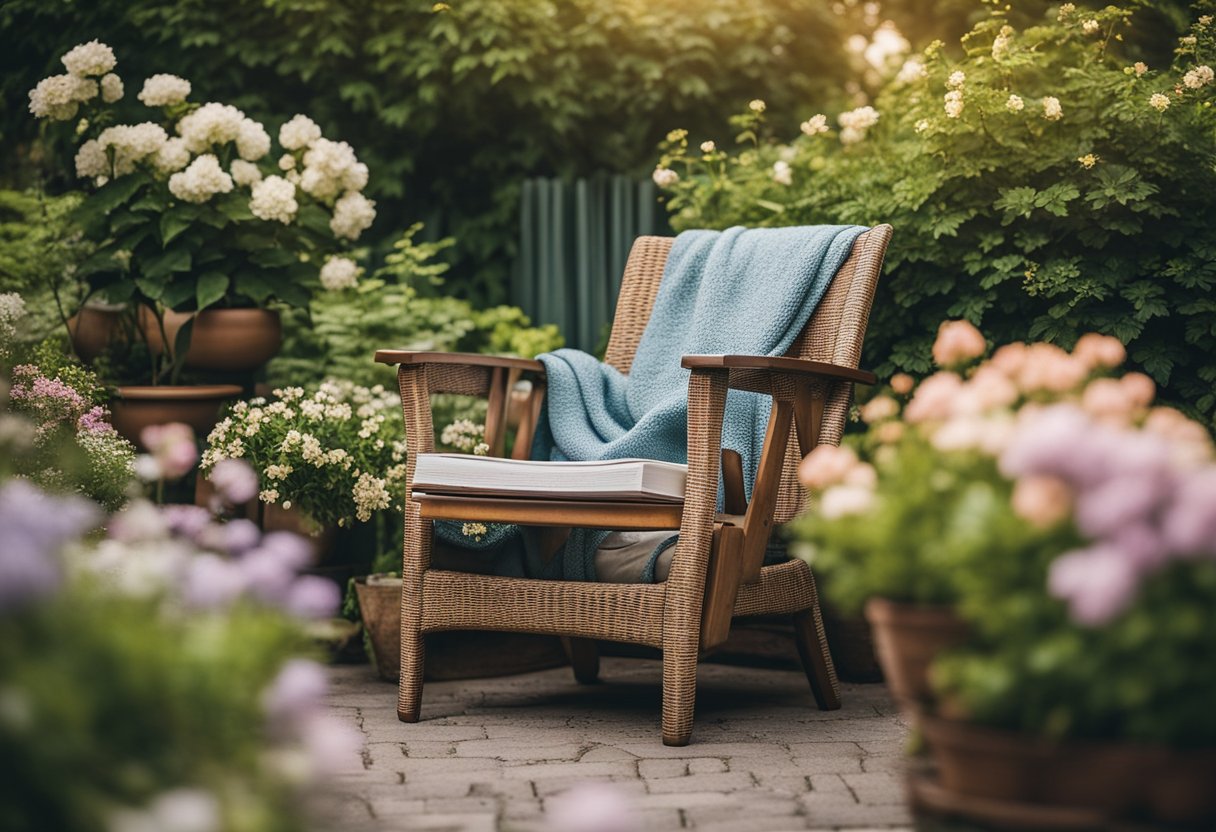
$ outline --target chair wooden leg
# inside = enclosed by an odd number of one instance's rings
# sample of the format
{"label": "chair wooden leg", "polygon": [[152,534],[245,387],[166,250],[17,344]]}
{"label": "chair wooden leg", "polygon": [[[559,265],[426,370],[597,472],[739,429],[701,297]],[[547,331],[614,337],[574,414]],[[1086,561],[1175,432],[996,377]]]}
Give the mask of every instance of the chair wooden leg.
{"label": "chair wooden leg", "polygon": [[410,633],[402,632],[401,659],[397,713],[400,721],[410,723],[419,722],[425,660],[425,643],[421,633],[416,632]]}
{"label": "chair wooden leg", "polygon": [[599,681],[599,656],[597,644],[594,639],[578,638],[562,638],[562,644],[571,663],[574,675],[578,683],[586,685],[594,684]]}
{"label": "chair wooden leg", "polygon": [[793,615],[793,622],[797,646],[803,667],[818,707],[822,710],[835,710],[841,707],[839,684],[825,634],[820,608],[817,602],[810,608]]}
{"label": "chair wooden leg", "polygon": [[662,737],[663,745],[679,747],[688,745],[693,727],[697,674],[698,650],[697,639],[683,639],[677,644],[665,644],[663,650]]}

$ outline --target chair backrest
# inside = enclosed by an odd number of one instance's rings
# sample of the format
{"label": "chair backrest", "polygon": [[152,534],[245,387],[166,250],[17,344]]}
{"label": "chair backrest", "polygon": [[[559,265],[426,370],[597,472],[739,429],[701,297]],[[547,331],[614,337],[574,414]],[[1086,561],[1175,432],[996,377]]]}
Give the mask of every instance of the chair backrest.
{"label": "chair backrest", "polygon": [[[883,224],[870,229],[858,237],[850,255],[834,277],[820,304],[786,355],[857,368],[884,254],[892,233],[891,226]],[[623,373],[628,373],[642,335],[648,321],[674,238],[647,236],[636,239],[626,265],[605,360]],[[803,510],[806,496],[796,477],[800,454],[796,437],[790,436],[774,520],[784,524]],[[852,394],[852,384],[839,383],[825,386],[825,408],[818,442],[840,444]]]}

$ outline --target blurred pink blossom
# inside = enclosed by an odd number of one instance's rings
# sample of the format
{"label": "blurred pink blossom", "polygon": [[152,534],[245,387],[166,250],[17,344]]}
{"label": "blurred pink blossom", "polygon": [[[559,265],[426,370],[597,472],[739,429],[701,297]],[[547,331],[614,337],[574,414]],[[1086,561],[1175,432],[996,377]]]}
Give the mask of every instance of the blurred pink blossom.
{"label": "blurred pink blossom", "polygon": [[1209,466],[1188,474],[1179,485],[1177,495],[1165,514],[1162,524],[1163,534],[1170,547],[1184,556],[1206,555],[1211,556],[1216,555],[1216,466]]}
{"label": "blurred pink blossom", "polygon": [[854,485],[836,485],[825,490],[820,498],[819,513],[825,518],[831,520],[845,516],[866,513],[873,506],[875,499],[874,491],[869,487]]}
{"label": "blurred pink blossom", "polygon": [[905,410],[905,420],[912,423],[946,420],[952,414],[955,399],[959,394],[963,385],[962,379],[957,374],[950,372],[938,372],[924,380],[919,386]]}
{"label": "blurred pink blossom", "polygon": [[1138,585],[1138,576],[1132,561],[1120,552],[1111,548],[1095,547],[1090,549],[1073,551],[1056,559],[1050,566],[1048,586],[1052,595],[1068,602],[1071,617],[1078,622],[1090,626],[1103,626],[1123,611],[1134,595]]}
{"label": "blurred pink blossom", "polygon": [[1015,513],[1033,525],[1042,528],[1053,526],[1068,517],[1072,509],[1073,495],[1068,485],[1056,477],[1041,475],[1031,475],[1017,480],[1012,496],[1012,507]]}
{"label": "blurred pink blossom", "polygon": [[993,354],[988,364],[1013,379],[1019,375],[1029,353],[1027,345],[1022,342],[1014,342],[999,347]]}
{"label": "blurred pink blossom", "polygon": [[1083,361],[1075,359],[1065,351],[1053,345],[1045,343],[1035,343],[1027,347],[1016,381],[1023,392],[1028,393],[1043,391],[1054,393],[1067,393],[1077,388],[1089,374],[1089,368]]}
{"label": "blurred pink blossom", "polygon": [[170,423],[146,427],[140,434],[141,444],[148,450],[157,464],[160,479],[175,479],[183,476],[193,468],[198,458],[198,453],[193,428],[183,423]]}
{"label": "blurred pink blossom", "polygon": [[1152,402],[1156,393],[1156,386],[1152,379],[1143,373],[1131,372],[1122,376],[1119,383],[1131,402],[1138,408],[1147,408]]}
{"label": "blurred pink blossom", "polygon": [[1129,391],[1119,380],[1111,378],[1097,378],[1088,383],[1082,394],[1081,405],[1084,410],[1096,418],[1115,424],[1129,424],[1138,408]]}
{"label": "blurred pink blossom", "polygon": [[221,498],[230,505],[243,505],[257,496],[259,488],[258,476],[250,465],[246,461],[238,459],[224,459],[216,463],[208,475],[208,479],[216,489]]}
{"label": "blurred pink blossom", "polygon": [[628,796],[620,789],[608,783],[590,781],[580,784],[548,801],[546,820],[546,827],[554,832],[635,832],[639,827],[632,814]]}
{"label": "blurred pink blossom", "polygon": [[309,619],[320,619],[336,615],[341,604],[341,591],[333,581],[318,576],[304,575],[296,579],[289,588],[283,607],[290,613],[300,618]]}
{"label": "blurred pink blossom", "polygon": [[951,367],[982,356],[987,348],[985,338],[978,328],[966,320],[944,321],[940,327],[932,351],[933,360],[939,367]]}
{"label": "blurred pink blossom", "polygon": [[861,417],[865,422],[872,424],[898,416],[900,408],[898,402],[888,396],[879,395],[873,398],[864,404],[860,410]]}
{"label": "blurred pink blossom", "polygon": [[912,392],[915,385],[915,381],[913,377],[906,373],[897,373],[891,377],[889,384],[893,391],[899,395],[906,395]]}
{"label": "blurred pink blossom", "polygon": [[1101,368],[1112,369],[1122,364],[1126,359],[1126,350],[1121,341],[1115,337],[1093,333],[1089,333],[1081,336],[1075,344],[1072,352],[1073,356],[1088,366],[1091,370]]}
{"label": "blurred pink blossom", "polygon": [[805,487],[812,490],[820,490],[844,481],[850,470],[860,463],[856,454],[850,447],[823,444],[816,447],[801,462],[798,471],[800,480]]}

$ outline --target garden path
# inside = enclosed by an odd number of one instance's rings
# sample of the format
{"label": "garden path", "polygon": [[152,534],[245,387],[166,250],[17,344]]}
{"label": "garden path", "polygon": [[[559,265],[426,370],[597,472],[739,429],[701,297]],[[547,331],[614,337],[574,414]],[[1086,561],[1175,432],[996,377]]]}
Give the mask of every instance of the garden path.
{"label": "garden path", "polygon": [[632,809],[632,829],[774,832],[790,830],[908,828],[911,822],[904,805],[900,757],[907,730],[882,685],[844,685],[842,710],[824,713],[815,709],[805,678],[796,671],[701,665],[696,728],[688,748],[662,747],[658,723],[661,671],[658,661],[605,659],[598,686],[577,686],[567,668],[487,680],[429,683],[425,690],[421,724],[409,725],[396,721],[394,687],[377,679],[369,667],[331,667],[330,708],[359,725],[367,740],[362,770],[341,778],[342,797],[332,808],[329,828],[374,832],[425,830],[452,832],[561,832],[546,817],[564,791],[588,781],[608,782]]}

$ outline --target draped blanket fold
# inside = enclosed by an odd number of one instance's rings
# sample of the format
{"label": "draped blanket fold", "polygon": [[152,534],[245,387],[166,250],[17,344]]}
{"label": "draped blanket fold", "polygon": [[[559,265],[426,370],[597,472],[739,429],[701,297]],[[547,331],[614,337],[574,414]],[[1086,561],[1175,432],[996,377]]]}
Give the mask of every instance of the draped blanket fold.
{"label": "draped blanket fold", "polygon": [[[689,371],[679,366],[683,355],[741,354],[783,356],[801,332],[864,228],[856,226],[808,226],[770,229],[697,230],[680,233],[672,246],[650,318],[639,344],[628,376],[580,351],[565,348],[539,356],[547,371],[547,399],[532,451],[533,458],[557,460],[602,460],[635,457],[687,463],[687,396]],[[757,393],[731,390],[727,398],[722,437],[723,446],[738,451],[743,459],[746,491],[750,497],[769,415],[770,399]],[[542,577],[595,581],[594,552],[608,531],[576,529],[562,551],[547,564],[531,563],[529,571]],[[500,527],[479,546],[497,546],[511,535],[510,527]],[[458,526],[443,531],[443,538],[468,546],[468,538],[459,539]]]}

